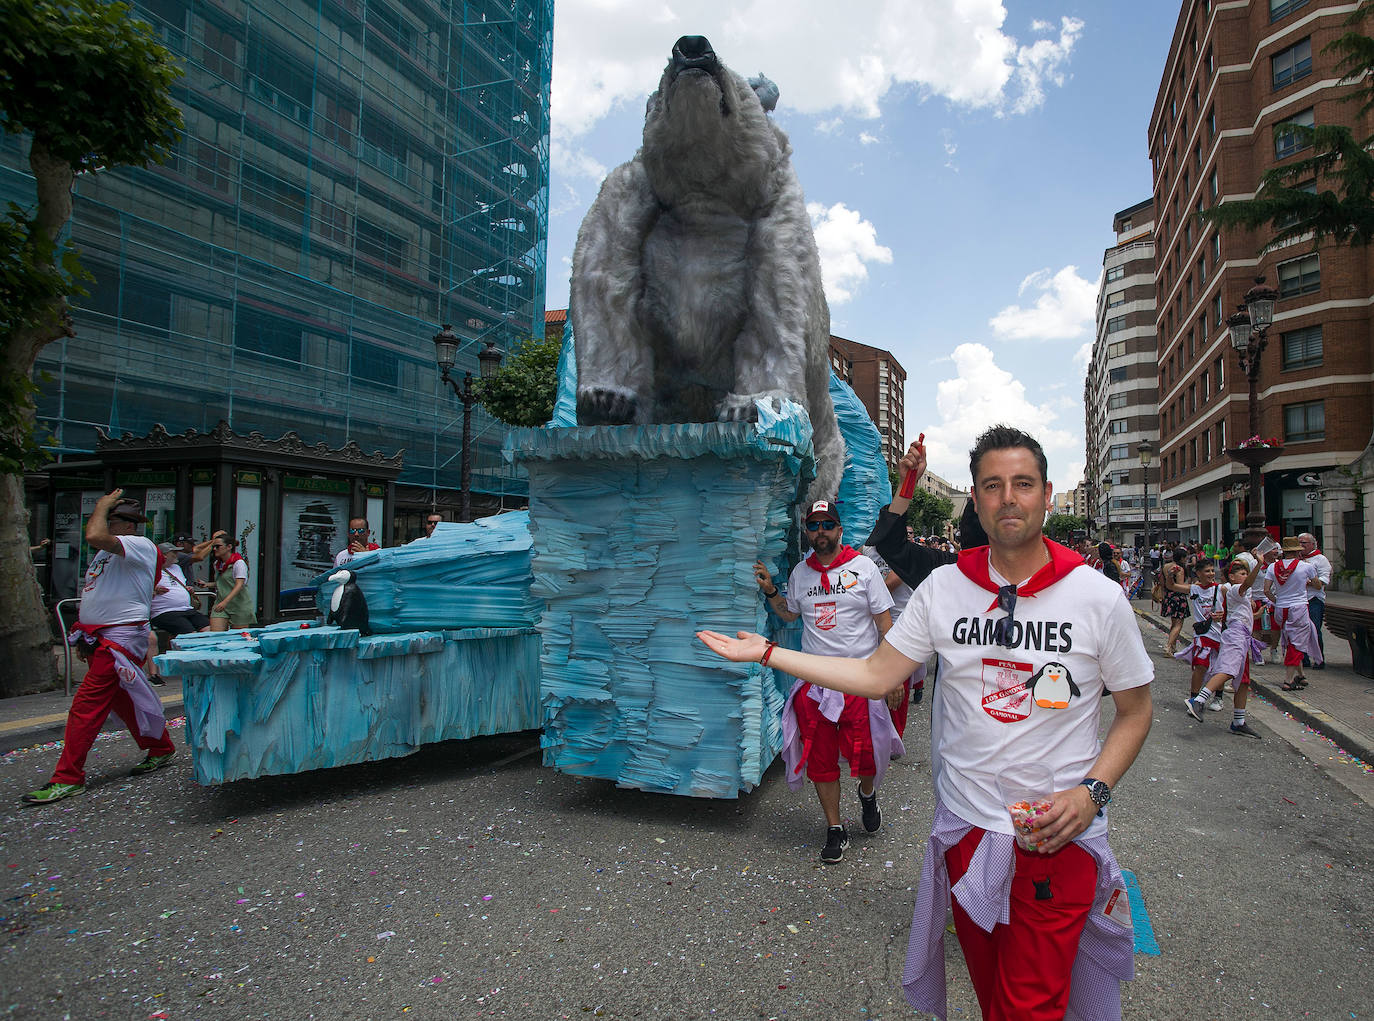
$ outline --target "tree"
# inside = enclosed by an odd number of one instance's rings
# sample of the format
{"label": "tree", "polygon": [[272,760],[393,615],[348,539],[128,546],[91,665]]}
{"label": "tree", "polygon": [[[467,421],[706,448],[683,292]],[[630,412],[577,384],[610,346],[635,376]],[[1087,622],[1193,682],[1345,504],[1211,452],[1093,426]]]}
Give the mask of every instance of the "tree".
{"label": "tree", "polygon": [[1060,513],[1055,513],[1048,516],[1045,523],[1044,530],[1049,537],[1058,541],[1071,540],[1074,531],[1086,531],[1087,527],[1086,517],[1079,515]]}
{"label": "tree", "polygon": [[552,419],[557,389],[557,373],[561,344],[556,340],[532,337],[523,341],[515,353],[505,361],[494,375],[478,382],[480,400],[489,412],[499,420],[513,426],[543,426]]}
{"label": "tree", "polygon": [[182,118],[169,93],[180,73],[147,24],[134,19],[127,4],[90,0],[0,0],[0,112],[7,134],[30,137],[29,166],[34,178],[36,203],[30,212],[12,206],[0,228],[0,546],[8,552],[0,558],[0,661],[0,696],[51,687],[56,679],[50,627],[31,561],[15,552],[27,548],[27,514],[23,497],[23,470],[41,465],[43,458],[35,432],[33,367],[44,346],[74,332],[65,298],[80,291],[81,271],[74,250],[61,239],[72,213],[72,189],[76,174],[161,161],[178,138]]}
{"label": "tree", "polygon": [[[1281,124],[1274,129],[1313,152],[1310,156],[1272,168],[1262,176],[1253,200],[1224,202],[1200,214],[1202,219],[1221,228],[1258,228],[1268,226],[1273,233],[1266,247],[1270,248],[1311,235],[1313,251],[1327,238],[1338,244],[1367,247],[1374,238],[1374,136],[1358,139],[1352,127],[1327,123],[1313,127]],[[1358,31],[1371,8],[1369,0],[1363,0],[1347,21],[1348,31],[1328,44],[1322,52],[1341,55],[1337,64],[1343,83],[1357,85],[1343,101],[1361,103],[1357,118],[1363,118],[1374,106],[1374,40]]]}

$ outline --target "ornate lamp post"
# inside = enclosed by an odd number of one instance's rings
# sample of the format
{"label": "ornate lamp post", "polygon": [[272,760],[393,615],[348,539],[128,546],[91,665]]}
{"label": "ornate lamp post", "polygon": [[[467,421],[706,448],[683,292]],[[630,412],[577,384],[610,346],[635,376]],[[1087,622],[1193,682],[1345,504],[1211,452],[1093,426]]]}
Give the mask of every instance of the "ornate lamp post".
{"label": "ornate lamp post", "polygon": [[1107,541],[1110,541],[1111,535],[1110,506],[1110,495],[1112,487],[1112,479],[1110,474],[1103,477],[1101,487],[1104,497],[1106,521],[1105,529]]}
{"label": "ornate lamp post", "polygon": [[1144,483],[1144,531],[1145,535],[1144,548],[1146,552],[1148,561],[1148,553],[1151,547],[1150,538],[1150,523],[1148,499],[1149,495],[1149,468],[1154,450],[1154,446],[1147,440],[1142,440],[1137,445],[1137,451],[1143,471]]}
{"label": "ornate lamp post", "polygon": [[[461,498],[460,521],[471,522],[471,424],[472,408],[481,401],[471,386],[473,375],[466,371],[461,388],[450,374],[459,347],[465,339],[453,332],[451,325],[446,323],[440,332],[432,338],[436,348],[436,361],[441,371],[441,380],[450,386],[464,406],[461,445]],[[493,341],[487,341],[485,346],[478,354],[480,378],[490,378],[500,366],[503,354]],[[481,326],[470,321],[468,326]]]}
{"label": "ornate lamp post", "polygon": [[[1260,436],[1257,384],[1262,354],[1267,344],[1267,333],[1273,321],[1274,304],[1280,296],[1278,291],[1264,286],[1265,277],[1255,277],[1255,285],[1244,295],[1244,305],[1227,320],[1231,343],[1238,353],[1242,370],[1248,378],[1248,419],[1249,437]],[[1227,456],[1249,468],[1249,509],[1245,519],[1246,531],[1260,533],[1251,537],[1256,541],[1264,535],[1265,515],[1261,468],[1282,454],[1281,448],[1276,446],[1237,447],[1226,449]]]}

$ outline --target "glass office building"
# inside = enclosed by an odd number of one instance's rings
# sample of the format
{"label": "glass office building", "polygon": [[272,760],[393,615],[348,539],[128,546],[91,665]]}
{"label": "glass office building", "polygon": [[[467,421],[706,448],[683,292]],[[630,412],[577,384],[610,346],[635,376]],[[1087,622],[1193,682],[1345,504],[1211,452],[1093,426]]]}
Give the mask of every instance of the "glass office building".
{"label": "glass office building", "polygon": [[[553,0],[135,0],[136,9],[186,67],[175,96],[185,115],[185,132],[168,163],[145,169],[126,168],[79,179],[71,233],[95,282],[74,311],[78,335],[44,350],[39,411],[63,460],[89,458],[99,429],[143,435],[160,422],[169,432],[210,431],[223,418],[237,434],[297,432],[306,441],[404,454],[401,488],[457,489],[463,407],[439,381],[430,337],[447,321],[468,337],[454,374],[477,370],[476,351],[492,338],[506,349],[543,332]],[[499,456],[504,429],[478,409],[474,417],[474,492],[518,501],[526,484]],[[0,199],[33,202],[25,139],[0,137]]]}

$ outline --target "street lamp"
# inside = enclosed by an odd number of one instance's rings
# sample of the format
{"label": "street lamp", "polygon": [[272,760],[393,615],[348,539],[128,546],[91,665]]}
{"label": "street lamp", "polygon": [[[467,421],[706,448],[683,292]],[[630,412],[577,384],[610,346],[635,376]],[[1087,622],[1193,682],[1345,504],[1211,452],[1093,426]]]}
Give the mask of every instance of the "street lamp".
{"label": "street lamp", "polygon": [[1110,474],[1105,476],[1102,481],[1101,486],[1104,495],[1104,499],[1106,518],[1105,532],[1107,541],[1110,541],[1111,535],[1110,527],[1111,523],[1110,518],[1110,495],[1112,487],[1112,479]]}
{"label": "street lamp", "polygon": [[[465,340],[453,331],[451,325],[446,323],[440,332],[432,338],[436,349],[436,362],[441,371],[441,380],[450,386],[464,406],[461,445],[461,498],[460,521],[471,522],[471,418],[473,406],[481,402],[479,396],[472,388],[472,373],[465,372],[462,387],[450,375],[459,347]],[[490,378],[501,365],[503,354],[494,341],[488,340],[485,347],[478,353],[480,378]],[[481,322],[469,320],[469,327],[480,328]]]}
{"label": "street lamp", "polygon": [[1142,440],[1137,445],[1137,451],[1143,471],[1144,483],[1144,530],[1145,536],[1144,549],[1148,558],[1149,551],[1151,547],[1150,538],[1150,524],[1148,500],[1149,494],[1149,468],[1155,447],[1147,440]]}
{"label": "street lamp", "polygon": [[[1238,353],[1241,367],[1248,380],[1248,405],[1249,437],[1260,436],[1257,384],[1262,354],[1267,344],[1267,333],[1273,321],[1274,305],[1280,295],[1278,291],[1264,286],[1265,277],[1255,277],[1255,285],[1244,295],[1244,305],[1227,320],[1231,343]],[[1233,459],[1249,468],[1249,508],[1245,521],[1251,539],[1257,541],[1264,536],[1265,515],[1261,468],[1281,454],[1278,447],[1235,447],[1225,452]]]}

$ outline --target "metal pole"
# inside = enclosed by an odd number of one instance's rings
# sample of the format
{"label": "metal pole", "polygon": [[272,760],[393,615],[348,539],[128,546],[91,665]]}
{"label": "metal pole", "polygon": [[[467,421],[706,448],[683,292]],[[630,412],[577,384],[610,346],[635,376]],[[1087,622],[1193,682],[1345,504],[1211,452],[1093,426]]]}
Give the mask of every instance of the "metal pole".
{"label": "metal pole", "polygon": [[[1265,345],[1266,331],[1257,329],[1251,345],[1246,366],[1248,382],[1248,412],[1250,436],[1260,436],[1257,384],[1261,354]],[[1260,465],[1250,465],[1249,470],[1249,508],[1246,519],[1247,526],[1254,528],[1264,528],[1265,510]]]}
{"label": "metal pole", "polygon": [[464,406],[461,446],[462,450],[460,483],[461,491],[460,522],[471,522],[471,438],[470,434],[472,411],[475,399],[471,389],[471,372],[465,373],[463,389],[458,395]]}

